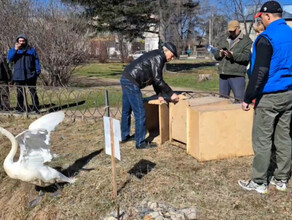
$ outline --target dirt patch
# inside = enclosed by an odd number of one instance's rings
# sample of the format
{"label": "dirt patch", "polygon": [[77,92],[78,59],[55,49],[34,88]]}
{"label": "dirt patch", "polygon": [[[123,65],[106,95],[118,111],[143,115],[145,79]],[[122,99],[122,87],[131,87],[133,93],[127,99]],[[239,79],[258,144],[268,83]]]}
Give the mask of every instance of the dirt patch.
{"label": "dirt patch", "polygon": [[[174,146],[168,142],[154,149],[136,150],[132,141],[121,145],[121,161],[117,161],[117,167],[118,199],[122,210],[126,210],[137,207],[143,201],[149,201],[163,203],[178,208],[195,207],[200,219],[291,219],[292,195],[290,187],[287,192],[279,192],[270,187],[268,195],[261,195],[250,192],[244,191],[237,185],[237,180],[250,177],[252,156],[225,160],[200,163],[186,153],[184,145]],[[111,184],[111,158],[104,153],[104,142],[103,127],[101,122],[81,121],[64,121],[51,136],[51,150],[61,156],[49,166],[57,167],[68,175],[73,175],[78,178],[75,184],[63,186],[59,197],[51,197],[50,192],[46,192],[39,205],[33,208],[28,208],[28,202],[34,199],[38,194],[38,190],[33,185],[8,178],[1,165],[0,170],[0,219],[96,219],[102,219],[115,210],[115,204],[111,198],[112,189]],[[0,117],[0,125],[9,130],[15,135],[26,129],[32,120],[25,120],[21,118],[14,118]],[[0,163],[2,164],[10,149],[10,142],[0,134]],[[145,169],[145,164],[151,165],[151,169]]]}

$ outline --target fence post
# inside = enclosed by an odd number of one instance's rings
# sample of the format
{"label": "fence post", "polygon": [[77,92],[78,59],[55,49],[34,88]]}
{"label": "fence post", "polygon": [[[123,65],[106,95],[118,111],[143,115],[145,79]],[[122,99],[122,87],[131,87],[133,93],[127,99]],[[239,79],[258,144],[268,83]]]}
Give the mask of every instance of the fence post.
{"label": "fence post", "polygon": [[25,117],[28,118],[28,104],[26,90],[27,92],[26,87],[27,86],[22,86],[23,97],[24,101],[23,99],[24,103],[25,111]]}
{"label": "fence post", "polygon": [[106,116],[109,117],[110,117],[110,110],[108,96],[108,90],[105,90],[105,106]]}
{"label": "fence post", "polygon": [[[112,195],[117,205],[117,220],[121,219],[120,218],[120,208],[117,197],[117,191],[116,174],[116,169],[114,145],[114,139],[113,126],[113,122],[111,118],[110,119],[110,124],[111,142],[111,156],[112,174],[112,179],[113,191]],[[109,117],[110,117],[110,110],[108,96],[108,90],[105,90],[105,104],[106,116]]]}

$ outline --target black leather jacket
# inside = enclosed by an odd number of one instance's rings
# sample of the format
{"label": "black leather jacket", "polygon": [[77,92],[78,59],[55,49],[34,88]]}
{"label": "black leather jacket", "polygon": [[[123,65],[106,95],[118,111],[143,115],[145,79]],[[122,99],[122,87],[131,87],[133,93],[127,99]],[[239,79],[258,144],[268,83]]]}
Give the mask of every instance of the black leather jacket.
{"label": "black leather jacket", "polygon": [[167,61],[163,50],[158,50],[158,49],[146,53],[141,56],[137,59],[133,61],[127,66],[123,72],[123,76],[128,79],[136,85],[141,89],[149,85],[153,85],[155,91],[158,95],[162,95],[159,93],[164,93],[171,97],[173,93],[172,89],[164,82],[162,75],[163,70],[164,66]]}

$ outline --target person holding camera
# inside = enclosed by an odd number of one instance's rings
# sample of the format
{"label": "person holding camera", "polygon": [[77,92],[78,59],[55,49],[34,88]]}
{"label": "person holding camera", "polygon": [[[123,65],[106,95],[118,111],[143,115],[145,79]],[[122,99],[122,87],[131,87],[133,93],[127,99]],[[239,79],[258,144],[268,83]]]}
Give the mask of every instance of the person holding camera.
{"label": "person holding camera", "polygon": [[218,71],[219,75],[219,90],[220,96],[228,98],[230,94],[231,89],[235,98],[235,103],[241,103],[244,97],[245,83],[245,79],[246,69],[249,62],[250,56],[251,51],[252,41],[248,36],[244,35],[241,31],[239,22],[237,20],[233,20],[228,23],[228,32],[229,34],[227,38],[224,38],[218,41],[220,45],[216,45],[218,49],[214,54],[214,58],[219,61]]}
{"label": "person holding camera", "polygon": [[39,59],[36,50],[28,44],[28,38],[24,35],[19,35],[16,39],[15,46],[10,49],[8,53],[8,61],[14,64],[13,67],[13,76],[12,80],[17,86],[17,111],[24,112],[24,91],[23,86],[28,86],[29,91],[31,96],[33,106],[32,109],[28,109],[31,111],[39,112],[38,107],[39,109],[39,101],[36,90],[36,85],[37,79],[41,72],[40,64],[39,63]]}

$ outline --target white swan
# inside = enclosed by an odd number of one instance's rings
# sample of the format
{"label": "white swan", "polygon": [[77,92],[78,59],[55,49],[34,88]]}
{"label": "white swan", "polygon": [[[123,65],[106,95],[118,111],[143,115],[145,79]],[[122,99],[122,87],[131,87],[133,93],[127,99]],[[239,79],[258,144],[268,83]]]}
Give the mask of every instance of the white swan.
{"label": "white swan", "polygon": [[[53,131],[58,124],[64,120],[64,112],[60,111],[60,112],[51,113],[43,116],[30,124],[29,129],[19,134],[15,137],[8,131],[0,126],[0,132],[10,140],[12,145],[9,153],[4,161],[4,170],[10,178],[17,179],[37,185],[42,187],[50,185],[55,183],[62,182],[74,183],[76,179],[66,177],[66,176],[54,169],[44,164],[46,162],[51,161],[54,156],[50,151],[49,146],[50,132]],[[16,162],[12,161],[18,149],[18,143],[20,147],[20,153],[19,160]]]}

